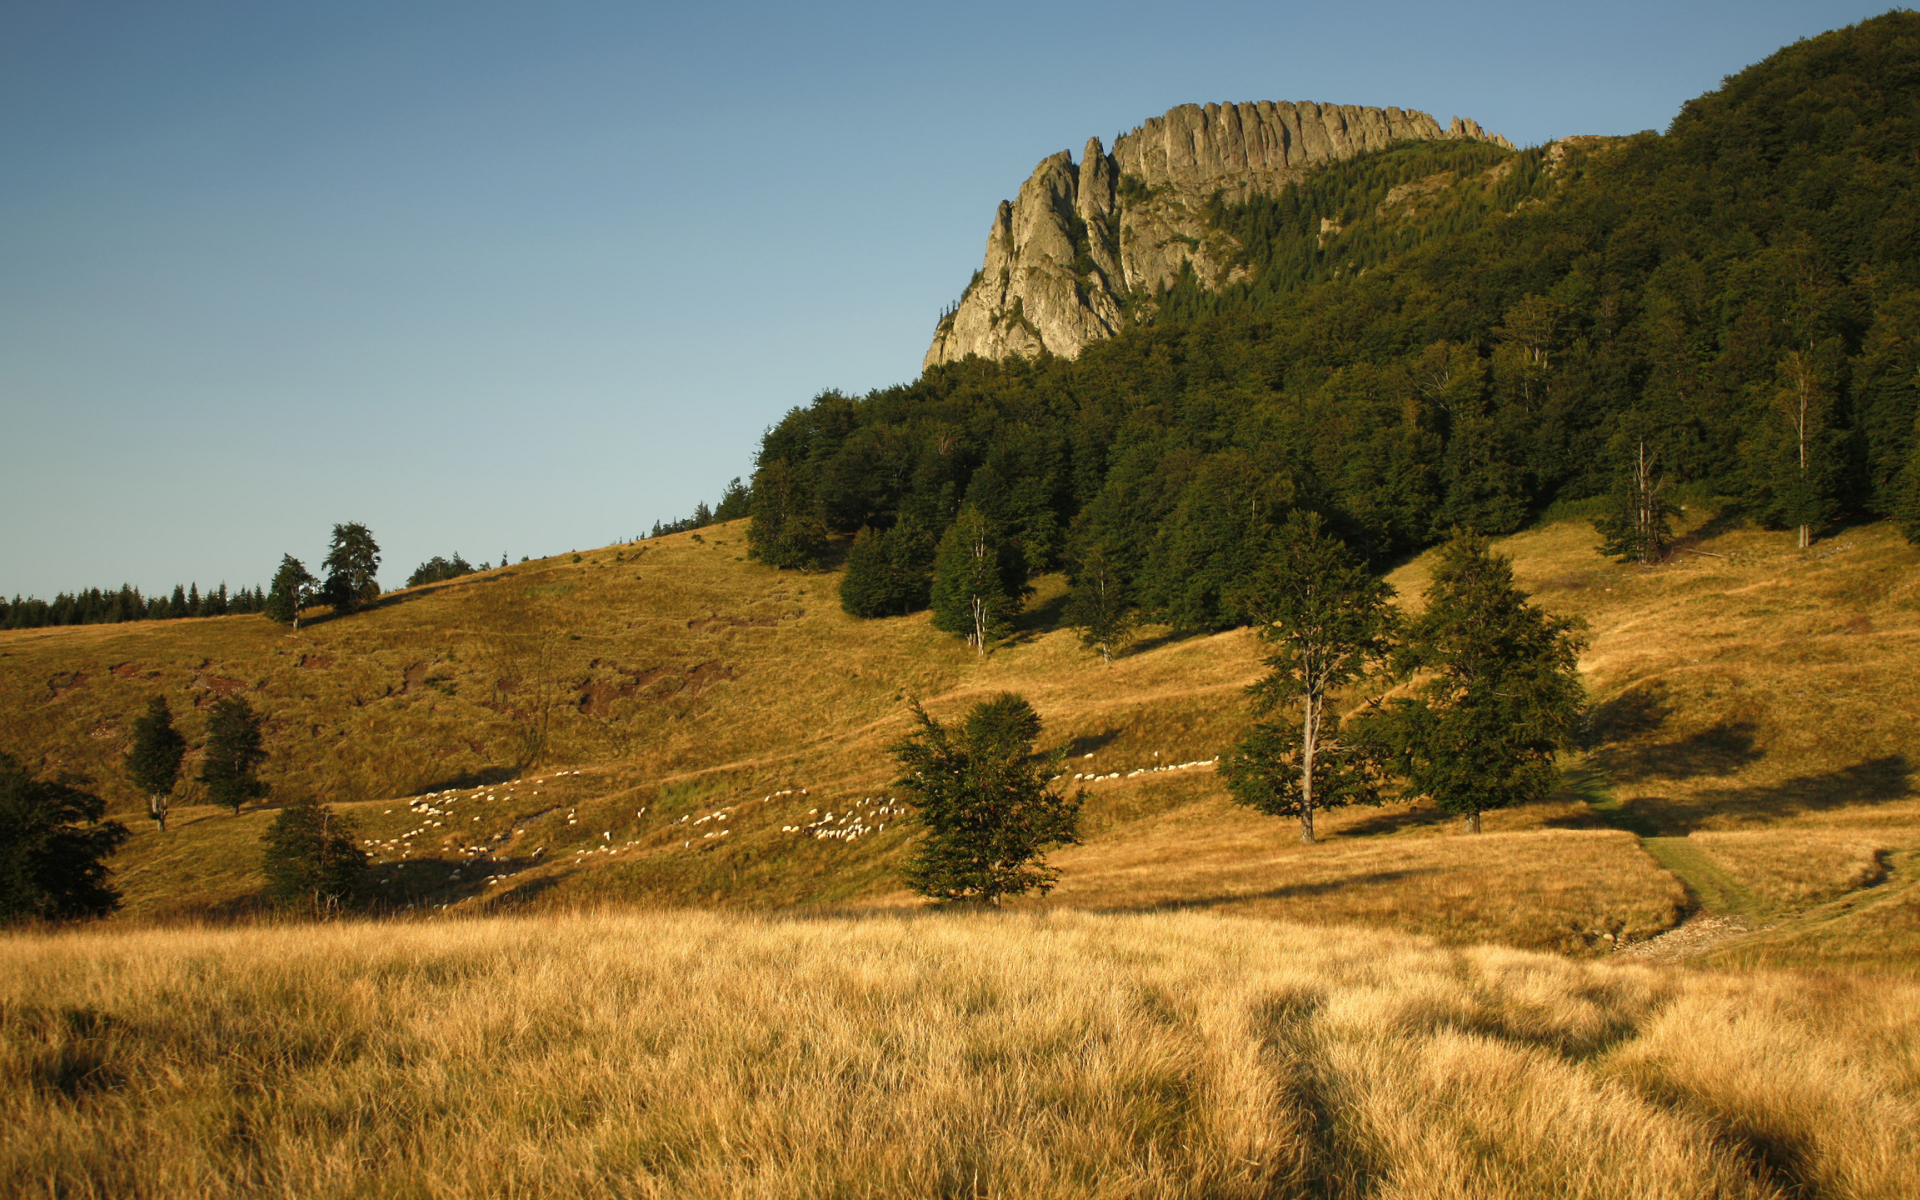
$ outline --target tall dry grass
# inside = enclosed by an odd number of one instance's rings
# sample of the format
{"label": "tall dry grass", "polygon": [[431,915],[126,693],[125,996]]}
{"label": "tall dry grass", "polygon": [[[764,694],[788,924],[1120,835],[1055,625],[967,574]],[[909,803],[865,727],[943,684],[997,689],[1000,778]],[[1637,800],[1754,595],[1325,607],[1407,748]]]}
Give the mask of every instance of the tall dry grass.
{"label": "tall dry grass", "polygon": [[783,921],[686,913],[248,930],[156,930],[13,936],[0,943],[0,1193],[25,1197],[905,1196],[1108,1197],[1893,1197],[1920,1194],[1920,989],[1898,984],[1675,972],[1204,915],[956,914]]}

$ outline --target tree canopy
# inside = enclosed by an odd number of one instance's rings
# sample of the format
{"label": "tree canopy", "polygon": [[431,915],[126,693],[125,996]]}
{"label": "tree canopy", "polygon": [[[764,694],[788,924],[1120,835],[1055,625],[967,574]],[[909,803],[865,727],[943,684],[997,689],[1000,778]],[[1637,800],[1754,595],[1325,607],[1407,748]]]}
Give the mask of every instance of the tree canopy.
{"label": "tree canopy", "polygon": [[915,843],[905,877],[916,892],[943,900],[997,903],[1002,896],[1050,890],[1059,872],[1043,863],[1046,849],[1077,843],[1077,823],[1084,792],[1068,793],[1051,785],[1063,755],[1035,752],[1042,722],[1029,703],[1017,694],[1005,693],[974,705],[961,728],[951,731],[916,702],[911,709],[919,729],[891,748],[904,772],[897,783],[914,807],[924,831]]}
{"label": "tree canopy", "polygon": [[0,923],[34,919],[63,920],[105,915],[119,906],[119,895],[104,861],[126,841],[130,833],[120,822],[103,820],[105,804],[76,781],[37,779],[13,756],[0,752]]}

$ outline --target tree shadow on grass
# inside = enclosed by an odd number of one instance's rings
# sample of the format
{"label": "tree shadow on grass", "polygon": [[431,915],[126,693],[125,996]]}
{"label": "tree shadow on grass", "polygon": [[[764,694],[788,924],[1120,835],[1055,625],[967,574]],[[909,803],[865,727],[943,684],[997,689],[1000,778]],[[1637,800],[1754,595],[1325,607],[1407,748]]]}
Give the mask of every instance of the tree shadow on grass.
{"label": "tree shadow on grass", "polygon": [[1066,748],[1068,759],[1080,758],[1104,748],[1116,740],[1120,736],[1121,730],[1109,728],[1095,734],[1079,735],[1069,742]]}
{"label": "tree shadow on grass", "polygon": [[1838,770],[1790,779],[1777,784],[1737,788],[1703,790],[1696,794],[1694,805],[1716,813],[1734,812],[1767,816],[1798,815],[1857,805],[1881,804],[1914,796],[1914,768],[1904,754],[1878,756]]}
{"label": "tree shadow on grass", "polygon": [[1459,819],[1429,805],[1407,805],[1389,810],[1383,810],[1354,822],[1329,831],[1329,837],[1365,837],[1389,835],[1409,829],[1433,827]]}
{"label": "tree shadow on grass", "polygon": [[1757,746],[1758,726],[1750,721],[1724,722],[1670,742],[1633,742],[1604,746],[1593,753],[1594,762],[1608,777],[1624,783],[1656,778],[1679,779],[1729,775],[1764,758],[1766,753]]}
{"label": "tree shadow on grass", "polygon": [[1443,874],[1442,868],[1420,867],[1375,872],[1312,883],[1291,884],[1269,889],[1190,900],[1165,900],[1133,906],[1106,906],[1090,910],[1097,912],[1125,912],[1146,909],[1157,911],[1201,911],[1251,902],[1284,900],[1316,897],[1363,887],[1397,883],[1418,877]]}
{"label": "tree shadow on grass", "polygon": [[495,765],[466,771],[417,786],[408,795],[418,796],[441,791],[462,790],[505,783],[517,778],[521,773],[521,767]]}

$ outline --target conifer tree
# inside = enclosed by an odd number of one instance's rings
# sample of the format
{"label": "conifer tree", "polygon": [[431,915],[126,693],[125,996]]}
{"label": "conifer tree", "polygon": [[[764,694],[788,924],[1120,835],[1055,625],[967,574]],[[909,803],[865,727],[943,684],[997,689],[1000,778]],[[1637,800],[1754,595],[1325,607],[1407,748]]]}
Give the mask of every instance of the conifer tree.
{"label": "conifer tree", "polygon": [[376,576],[380,560],[380,548],[365,525],[351,522],[334,526],[329,552],[321,565],[326,577],[318,597],[332,606],[337,613],[349,614],[377,599],[380,591]]}
{"label": "conifer tree", "polygon": [[[296,631],[299,626],[299,614],[311,599],[311,591],[316,581],[300,561],[289,555],[283,555],[283,560],[272,580],[270,590],[258,609],[277,622],[291,625]],[[254,610],[254,602],[249,600],[246,610]]]}
{"label": "conifer tree", "polygon": [[1078,843],[1076,823],[1086,792],[1066,793],[1049,782],[1058,775],[1064,752],[1036,753],[1042,723],[1026,699],[1006,692],[974,706],[960,731],[950,731],[915,702],[911,708],[919,730],[891,748],[904,772],[896,785],[905,792],[924,828],[905,873],[910,887],[938,900],[998,903],[1003,896],[1050,890],[1060,873],[1043,862],[1047,849]]}
{"label": "conifer tree", "polygon": [[358,844],[354,823],[307,797],[284,806],[267,832],[263,865],[269,899],[286,910],[305,908],[317,914],[351,906],[361,894],[367,859]]}
{"label": "conifer tree", "polygon": [[146,712],[134,724],[134,743],[123,762],[134,787],[149,796],[149,818],[164,832],[168,813],[168,798],[175,786],[186,747],[185,738],[174,728],[169,707],[164,697],[156,695],[150,699]]}
{"label": "conifer tree", "polygon": [[269,789],[257,776],[258,767],[267,757],[262,735],[262,720],[242,697],[228,696],[216,701],[209,717],[203,763],[199,781],[207,787],[208,797],[213,803],[231,806],[237,817],[245,802],[265,796]]}
{"label": "conifer tree", "polygon": [[1352,802],[1378,802],[1379,757],[1368,743],[1341,738],[1341,719],[1332,706],[1332,692],[1360,678],[1389,652],[1394,622],[1389,585],[1370,574],[1342,542],[1325,529],[1319,514],[1296,509],[1280,530],[1274,546],[1253,579],[1244,582],[1241,602],[1275,652],[1264,660],[1269,673],[1249,688],[1256,717],[1281,716],[1283,720],[1257,721],[1220,763],[1230,793],[1236,801],[1270,815],[1299,817],[1302,843],[1313,844],[1315,811]]}
{"label": "conifer tree", "polygon": [[1583,709],[1585,694],[1577,673],[1577,622],[1552,616],[1531,604],[1513,583],[1510,560],[1489,552],[1485,539],[1462,535],[1444,546],[1425,594],[1426,610],[1411,621],[1394,665],[1421,678],[1413,698],[1394,701],[1359,725],[1358,737],[1389,752],[1413,792],[1426,795],[1444,811],[1464,818],[1468,832],[1479,832],[1481,813],[1544,799],[1558,780],[1555,753],[1572,743]]}
{"label": "conifer tree", "polygon": [[983,656],[990,641],[1005,634],[1026,591],[1025,564],[1017,548],[999,538],[979,510],[969,507],[963,509],[940,541],[935,555],[930,599],[936,628],[961,635]]}

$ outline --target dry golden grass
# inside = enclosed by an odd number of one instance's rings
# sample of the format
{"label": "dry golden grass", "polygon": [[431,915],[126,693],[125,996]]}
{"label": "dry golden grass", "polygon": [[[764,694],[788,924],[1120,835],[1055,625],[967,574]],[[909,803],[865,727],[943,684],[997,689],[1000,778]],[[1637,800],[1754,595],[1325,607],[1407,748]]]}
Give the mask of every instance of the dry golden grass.
{"label": "dry golden grass", "polygon": [[1805,909],[1878,884],[1886,878],[1890,851],[1884,838],[1833,830],[1792,830],[1757,832],[1699,832],[1689,837],[1714,861],[1777,912]]}
{"label": "dry golden grass", "polygon": [[0,1192],[19,1197],[913,1196],[1184,1197],[1908,1197],[1920,1192],[1920,989],[1888,981],[1741,976],[1592,963],[1495,948],[1447,948],[1397,935],[1185,914],[957,914],[790,921],[684,912],[301,928],[109,930],[0,939]]}

